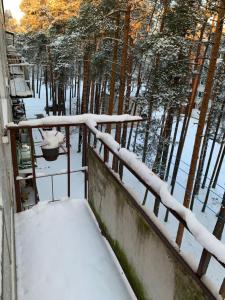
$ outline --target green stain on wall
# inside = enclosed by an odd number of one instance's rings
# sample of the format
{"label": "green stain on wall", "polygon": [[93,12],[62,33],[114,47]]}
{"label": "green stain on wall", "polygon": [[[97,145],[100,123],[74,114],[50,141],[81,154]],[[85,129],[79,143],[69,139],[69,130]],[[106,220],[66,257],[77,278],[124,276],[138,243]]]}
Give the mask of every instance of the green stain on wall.
{"label": "green stain on wall", "polygon": [[97,212],[92,202],[89,202],[90,205],[94,213],[100,227],[102,233],[106,238],[109,242],[121,266],[133,290],[138,300],[150,300],[150,299],[146,297],[143,285],[142,284],[138,278],[133,267],[130,264],[125,253],[117,241],[112,239],[107,229],[106,225],[102,222],[101,218]]}
{"label": "green stain on wall", "polygon": [[177,266],[175,270],[175,293],[174,300],[205,300],[209,298],[205,296],[203,292],[197,285],[190,277],[190,276],[185,275],[185,270],[181,271],[180,266],[179,267]]}

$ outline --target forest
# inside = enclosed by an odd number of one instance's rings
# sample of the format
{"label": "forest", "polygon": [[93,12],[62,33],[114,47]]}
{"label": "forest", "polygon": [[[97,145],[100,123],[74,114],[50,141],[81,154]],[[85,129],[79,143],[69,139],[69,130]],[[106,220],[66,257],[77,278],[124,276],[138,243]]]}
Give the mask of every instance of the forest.
{"label": "forest", "polygon": [[[193,210],[199,196],[201,203],[201,213],[208,209],[213,209],[209,204],[209,200],[216,195],[217,203],[214,223],[221,219],[224,227],[225,211],[224,172],[225,140],[225,46],[224,26],[225,4],[224,0],[126,0],[77,0],[72,1],[62,0],[23,0],[20,7],[24,14],[20,24],[11,17],[7,18],[7,30],[16,32],[16,44],[28,62],[34,64],[32,85],[34,93],[41,95],[41,89],[45,89],[46,105],[46,115],[71,115],[88,113],[103,114],[130,114],[142,116],[143,121],[129,127],[125,124],[114,129],[109,126],[102,129],[109,133],[113,133],[117,142],[133,152],[157,174],[169,183],[172,195],[179,180],[182,160],[187,152],[190,157],[186,169],[186,178],[183,188],[183,205]],[[184,229],[181,223],[177,236],[176,241],[180,246]],[[159,214],[160,201],[155,201],[154,208],[155,216]],[[221,238],[223,227],[214,234]],[[168,221],[168,211],[163,220]],[[220,191],[216,192],[219,184]]]}

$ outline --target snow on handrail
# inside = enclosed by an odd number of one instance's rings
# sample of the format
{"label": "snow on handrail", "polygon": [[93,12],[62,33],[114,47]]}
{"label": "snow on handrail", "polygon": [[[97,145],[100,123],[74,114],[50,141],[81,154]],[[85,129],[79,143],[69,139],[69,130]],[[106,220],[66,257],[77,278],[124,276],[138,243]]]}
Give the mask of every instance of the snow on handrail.
{"label": "snow on handrail", "polygon": [[83,115],[67,116],[49,116],[44,118],[38,119],[33,120],[21,121],[18,125],[14,123],[9,123],[7,124],[7,128],[18,127],[26,127],[51,126],[67,125],[86,124],[94,127],[99,123],[121,122],[137,121],[142,120],[142,118],[138,116],[132,116],[128,114],[118,115],[109,115],[101,114],[103,115],[91,114],[81,114]]}

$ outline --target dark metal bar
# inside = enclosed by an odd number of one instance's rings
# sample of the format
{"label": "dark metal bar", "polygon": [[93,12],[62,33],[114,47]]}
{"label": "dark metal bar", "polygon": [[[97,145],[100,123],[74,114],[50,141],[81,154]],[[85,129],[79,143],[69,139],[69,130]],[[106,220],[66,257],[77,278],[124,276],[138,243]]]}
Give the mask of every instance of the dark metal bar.
{"label": "dark metal bar", "polygon": [[219,293],[223,298],[224,300],[225,296],[225,277],[223,281],[223,282],[220,288]]}
{"label": "dark metal bar", "polygon": [[142,204],[144,206],[146,204],[148,193],[148,189],[146,189],[144,197]]}
{"label": "dark metal bar", "polygon": [[[66,172],[62,172],[50,174],[36,176],[36,180],[38,178],[44,178],[52,176],[58,176],[67,174],[67,170]],[[83,168],[79,169],[70,171],[70,173],[84,172],[86,171],[85,168]],[[17,179],[17,181],[27,180],[33,178],[32,176],[30,176],[26,177]]]}
{"label": "dark metal bar", "polygon": [[69,198],[71,194],[70,180],[71,178],[70,167],[70,134],[69,127],[65,127],[66,135],[66,139],[67,155],[67,194]]}
{"label": "dark metal bar", "polygon": [[199,264],[197,272],[198,276],[201,277],[206,273],[208,266],[210,261],[211,255],[206,249],[203,249],[203,250]]}
{"label": "dark metal bar", "polygon": [[83,128],[83,146],[82,161],[82,166],[86,166],[87,164],[87,136],[88,138],[87,133],[87,126],[83,125],[82,128],[83,126],[82,130]]}
{"label": "dark metal bar", "polygon": [[88,174],[87,170],[85,170],[84,175],[84,193],[85,199],[88,199]]}
{"label": "dark metal bar", "polygon": [[10,131],[11,152],[12,156],[13,171],[14,179],[15,194],[16,204],[16,212],[20,212],[22,211],[21,196],[20,185],[18,181],[16,179],[19,174],[18,169],[17,155],[16,140],[16,134],[18,131],[18,129],[17,129],[15,130]]}
{"label": "dark metal bar", "polygon": [[[225,192],[224,195],[224,199],[218,216],[216,224],[213,231],[213,235],[218,239],[220,240],[221,239],[224,227],[225,210],[225,206],[223,206],[225,203]],[[205,249],[203,249],[203,250],[198,268],[197,273],[201,278],[206,272],[208,268],[209,263],[212,255]]]}
{"label": "dark metal bar", "polygon": [[107,147],[104,145],[104,163],[108,162],[108,158],[109,158]]}
{"label": "dark metal bar", "polygon": [[[38,158],[42,158],[45,156],[41,155],[34,155],[34,159],[35,157],[36,159]],[[65,152],[61,152],[57,155],[66,155],[69,153]]]}
{"label": "dark metal bar", "polygon": [[52,201],[54,201],[54,189],[53,180],[53,176],[51,176],[51,180],[52,194]]}
{"label": "dark metal bar", "polygon": [[36,180],[35,162],[35,151],[33,137],[32,132],[32,128],[28,128],[29,138],[30,138],[31,152],[32,171],[33,179],[33,184],[35,199],[35,203],[37,204],[39,200],[38,198],[38,194]]}

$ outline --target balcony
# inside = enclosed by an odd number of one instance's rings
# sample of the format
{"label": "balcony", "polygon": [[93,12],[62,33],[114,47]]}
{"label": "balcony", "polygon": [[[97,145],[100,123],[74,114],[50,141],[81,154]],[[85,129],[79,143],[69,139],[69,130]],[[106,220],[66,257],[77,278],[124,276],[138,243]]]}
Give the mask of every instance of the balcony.
{"label": "balcony", "polygon": [[7,48],[7,55],[9,68],[10,78],[10,96],[13,98],[32,98],[33,96],[33,92],[31,87],[30,72],[33,67],[34,66],[29,64],[25,62],[24,63],[22,56],[18,53],[13,45],[9,45]]}
{"label": "balcony", "polygon": [[[100,131],[96,125],[103,125],[109,123],[138,122],[141,118],[118,116],[81,115],[66,117],[49,117],[36,120],[22,122],[7,126],[10,132],[17,208],[18,213],[15,217],[17,242],[16,246],[17,260],[18,293],[19,299],[72,299],[76,296],[80,299],[136,299],[174,299],[214,299],[225,296],[225,281],[223,277],[220,289],[215,293],[204,279],[212,259],[225,268],[224,245],[203,227],[191,212],[179,205],[169,193],[164,183],[126,149],[121,149],[111,136]],[[166,232],[161,221],[145,206],[145,196],[143,200],[126,183],[127,171],[132,176],[134,185],[141,185],[151,196],[152,202],[158,201],[168,210],[176,225],[182,224],[184,228],[197,242],[202,251],[198,264],[194,267],[189,265],[189,259],[183,256],[175,242]],[[34,133],[44,128],[55,128],[65,135],[66,146],[60,151],[58,159],[65,156],[66,169],[50,174],[37,174],[35,160],[45,163],[43,153],[36,153],[39,148],[34,142]],[[16,140],[21,130],[28,130],[31,148],[31,166],[28,176],[23,177],[19,172],[18,162],[16,158]],[[82,135],[82,167],[75,169],[73,157],[77,155],[71,150],[71,134],[75,127]],[[21,195],[22,183],[27,181],[32,185],[33,203],[24,206]],[[78,200],[70,198],[80,188],[81,182],[72,174],[83,174],[83,194]],[[57,188],[66,189],[63,200],[56,196],[53,178],[61,176]],[[44,188],[44,184],[39,180],[50,177],[48,188]],[[110,247],[103,243],[106,237]],[[47,196],[50,190],[52,200]],[[101,228],[101,235],[97,227]]]}

